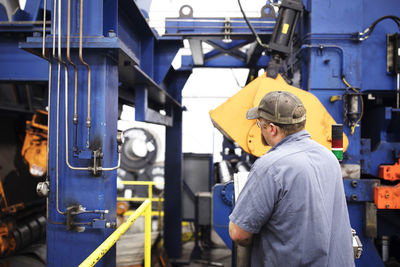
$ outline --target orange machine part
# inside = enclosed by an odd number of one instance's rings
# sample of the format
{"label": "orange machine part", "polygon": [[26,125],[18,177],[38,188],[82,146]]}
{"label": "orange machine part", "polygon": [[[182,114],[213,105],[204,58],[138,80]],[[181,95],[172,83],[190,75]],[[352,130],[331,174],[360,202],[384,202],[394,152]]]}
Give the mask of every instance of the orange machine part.
{"label": "orange machine part", "polygon": [[117,214],[118,216],[122,216],[125,212],[129,210],[129,206],[128,202],[122,201],[117,201]]}
{"label": "orange machine part", "polygon": [[5,256],[9,255],[14,251],[16,247],[16,243],[14,237],[9,233],[11,232],[8,225],[4,223],[1,223],[0,226],[0,255]]}
{"label": "orange machine part", "polygon": [[27,121],[26,123],[27,127],[26,134],[23,146],[21,153],[25,161],[25,162],[29,164],[29,169],[30,173],[34,176],[41,177],[46,173],[47,169],[47,137],[48,127],[44,124],[47,123],[47,112],[39,110],[33,116],[32,121]]}
{"label": "orange machine part", "polygon": [[2,211],[4,210],[2,209],[7,209],[8,207],[8,205],[4,190],[2,182],[0,180],[0,206]]}
{"label": "orange machine part", "polygon": [[374,201],[378,209],[400,209],[400,184],[395,185],[397,186],[378,186],[374,188]]}
{"label": "orange machine part", "polygon": [[399,158],[398,162],[393,165],[380,165],[379,170],[378,176],[383,179],[393,181],[400,180],[400,160]]}
{"label": "orange machine part", "polygon": [[[378,186],[374,188],[374,201],[378,209],[400,209],[400,183],[395,186]],[[399,161],[392,165],[380,165],[378,173],[379,178],[386,180],[393,181],[400,180],[400,158]]]}

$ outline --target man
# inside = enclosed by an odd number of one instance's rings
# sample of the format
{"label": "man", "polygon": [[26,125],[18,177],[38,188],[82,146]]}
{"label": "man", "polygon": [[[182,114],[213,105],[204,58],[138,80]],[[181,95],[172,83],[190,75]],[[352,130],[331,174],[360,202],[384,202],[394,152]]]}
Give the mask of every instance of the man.
{"label": "man", "polygon": [[265,95],[258,106],[248,110],[246,117],[250,120],[256,119],[258,126],[261,130],[261,137],[264,143],[273,147],[254,163],[249,174],[248,180],[238,198],[230,218],[229,232],[233,241],[243,246],[252,246],[251,259],[251,267],[262,266],[338,266],[343,267],[354,266],[354,258],[352,244],[352,236],[345,196],[340,166],[333,153],[321,145],[310,139],[309,133],[304,129],[306,121],[306,112],[302,103],[295,95],[288,92],[274,91]]}

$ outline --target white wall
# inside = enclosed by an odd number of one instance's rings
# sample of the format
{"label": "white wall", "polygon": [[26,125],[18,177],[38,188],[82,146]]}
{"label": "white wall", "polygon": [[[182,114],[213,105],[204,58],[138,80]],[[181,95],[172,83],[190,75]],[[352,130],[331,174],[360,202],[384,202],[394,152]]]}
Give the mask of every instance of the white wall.
{"label": "white wall", "polygon": [[183,151],[195,153],[213,153],[215,163],[221,159],[220,153],[222,150],[222,136],[218,130],[213,127],[208,111],[217,107],[241,89],[247,79],[248,69],[212,69],[198,68],[194,70],[182,92],[183,100],[183,104],[187,107],[188,111],[183,113]]}

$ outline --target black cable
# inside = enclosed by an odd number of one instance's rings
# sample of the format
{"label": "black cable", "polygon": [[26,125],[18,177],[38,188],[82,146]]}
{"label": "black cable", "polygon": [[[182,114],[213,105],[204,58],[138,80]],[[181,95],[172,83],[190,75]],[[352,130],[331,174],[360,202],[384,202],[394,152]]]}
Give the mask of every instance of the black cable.
{"label": "black cable", "polygon": [[397,25],[400,32],[400,18],[396,16],[390,15],[387,16],[384,16],[378,19],[374,22],[368,27],[364,30],[364,32],[360,34],[361,37],[359,38],[361,42],[362,41],[368,38],[372,33],[377,24],[382,21],[386,19],[390,19],[394,21]]}
{"label": "black cable", "polygon": [[257,42],[260,46],[264,48],[269,49],[269,46],[263,43],[262,42],[255,30],[254,28],[249,21],[242,7],[240,0],[238,0],[238,5],[239,3],[240,10],[243,16],[243,17],[251,31],[255,37]]}
{"label": "black cable", "polygon": [[371,28],[371,32],[379,22],[384,20],[387,19],[391,19],[396,23],[400,30],[400,18],[396,16],[388,15],[389,16],[384,16],[375,21],[370,27]]}

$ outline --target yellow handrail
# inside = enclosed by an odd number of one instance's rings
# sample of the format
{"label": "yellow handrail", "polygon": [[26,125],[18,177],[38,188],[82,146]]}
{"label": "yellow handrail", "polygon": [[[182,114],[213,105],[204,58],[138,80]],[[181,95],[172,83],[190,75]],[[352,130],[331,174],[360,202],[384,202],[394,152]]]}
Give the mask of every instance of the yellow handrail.
{"label": "yellow handrail", "polygon": [[94,266],[107,252],[117,241],[129,228],[142,213],[145,213],[145,267],[150,267],[151,261],[151,200],[147,198],[140,206],[128,219],[126,222],[125,222],[115,231],[87,258],[79,265],[79,267]]}
{"label": "yellow handrail", "polygon": [[[161,196],[157,198],[153,198],[152,187],[154,185],[162,185],[166,184],[164,182],[144,181],[121,181],[122,184],[127,185],[143,185],[148,186],[148,197],[150,200],[151,198],[152,202],[156,202],[161,203],[159,202],[164,202],[164,198],[161,197]],[[148,198],[143,197],[133,197],[129,198],[121,197],[117,197],[117,201],[142,202]],[[160,217],[164,215],[162,211],[160,210],[159,209],[158,214],[156,212],[152,212],[152,216],[158,216]],[[128,211],[124,213],[124,215],[128,215],[130,211]]]}
{"label": "yellow handrail", "polygon": [[165,183],[163,182],[144,181],[122,181],[119,183],[126,185],[162,185]]}
{"label": "yellow handrail", "polygon": [[[142,202],[146,200],[147,199],[149,198],[143,197],[135,197],[131,198],[117,197],[117,201],[125,201],[138,202]],[[162,203],[164,200],[164,198],[152,198],[152,201],[155,202],[161,201]]]}
{"label": "yellow handrail", "polygon": [[[164,212],[162,211],[160,212],[156,210],[154,210],[153,212],[152,210],[151,216],[154,217],[162,217],[164,216]],[[126,211],[123,215],[125,216],[129,216],[132,215],[135,211],[136,210],[130,210]]]}

